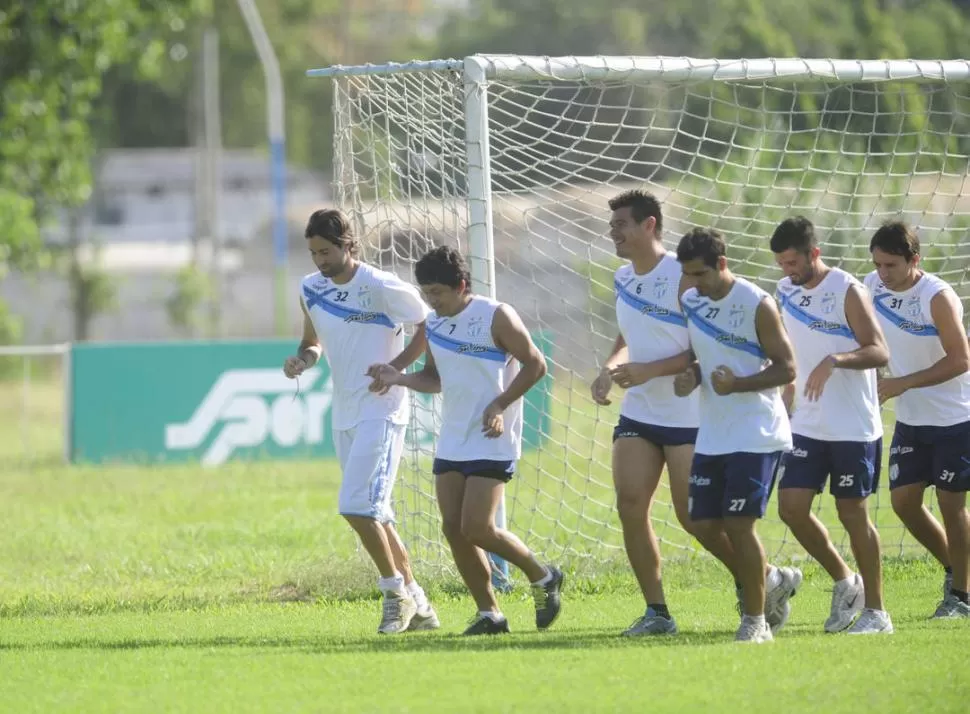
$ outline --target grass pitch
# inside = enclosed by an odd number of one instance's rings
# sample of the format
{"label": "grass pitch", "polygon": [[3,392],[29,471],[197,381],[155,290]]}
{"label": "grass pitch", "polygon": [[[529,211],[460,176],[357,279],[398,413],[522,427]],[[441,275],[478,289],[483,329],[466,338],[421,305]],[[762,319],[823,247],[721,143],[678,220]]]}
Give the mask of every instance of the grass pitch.
{"label": "grass pitch", "polygon": [[[22,429],[7,409],[0,412],[0,669],[3,712],[305,711],[324,712],[740,711],[751,712],[966,712],[970,681],[963,655],[970,637],[969,623],[928,621],[941,593],[942,572],[924,559],[886,559],[886,601],[898,632],[890,637],[852,638],[821,633],[830,598],[828,577],[809,564],[788,625],[769,646],[739,646],[731,641],[737,624],[732,583],[723,571],[704,557],[681,557],[683,550],[666,549],[678,559],[665,567],[668,598],[682,634],[661,640],[625,640],[618,633],[643,611],[631,576],[624,567],[592,569],[581,561],[567,573],[563,615],[549,632],[535,633],[531,601],[523,584],[500,599],[514,631],[509,637],[464,639],[459,634],[475,607],[451,578],[419,567],[444,626],[439,632],[386,637],[375,634],[380,612],[372,570],[357,550],[350,529],[335,515],[338,472],[330,463],[238,464],[217,469],[190,467],[64,467],[57,462],[59,447],[43,427]],[[33,446],[29,464],[17,455],[26,437]]]}

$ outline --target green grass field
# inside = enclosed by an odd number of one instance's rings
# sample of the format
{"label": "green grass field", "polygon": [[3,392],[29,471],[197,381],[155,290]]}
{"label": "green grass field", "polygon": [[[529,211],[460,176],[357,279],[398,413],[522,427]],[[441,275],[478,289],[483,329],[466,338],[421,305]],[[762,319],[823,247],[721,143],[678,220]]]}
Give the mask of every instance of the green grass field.
{"label": "green grass field", "polygon": [[[966,712],[970,681],[963,655],[970,637],[966,622],[932,622],[927,619],[940,598],[941,572],[925,560],[887,558],[886,599],[898,632],[891,637],[861,638],[822,635],[821,624],[828,611],[830,582],[810,563],[789,624],[771,645],[744,648],[731,642],[736,622],[733,589],[726,575],[707,559],[670,546],[666,577],[668,597],[683,634],[663,641],[623,640],[617,634],[643,611],[631,577],[604,548],[597,566],[579,556],[584,539],[572,536],[568,548],[551,535],[557,518],[588,537],[598,528],[612,539],[616,528],[607,504],[582,512],[583,488],[602,502],[601,467],[601,444],[586,453],[574,421],[558,469],[551,454],[540,455],[509,498],[515,525],[568,564],[563,616],[548,633],[535,633],[528,590],[520,585],[501,600],[514,632],[508,637],[472,641],[458,636],[475,608],[452,579],[438,568],[419,567],[443,622],[442,631],[389,638],[375,635],[380,609],[371,572],[347,527],[335,515],[338,474],[331,463],[238,464],[210,470],[193,467],[67,467],[60,464],[58,386],[33,385],[31,419],[24,429],[19,410],[20,384],[0,384],[0,667],[2,711],[320,711],[647,711],[850,712]],[[436,536],[427,528],[416,539],[426,538],[429,553]],[[611,522],[581,531],[586,520]]]}

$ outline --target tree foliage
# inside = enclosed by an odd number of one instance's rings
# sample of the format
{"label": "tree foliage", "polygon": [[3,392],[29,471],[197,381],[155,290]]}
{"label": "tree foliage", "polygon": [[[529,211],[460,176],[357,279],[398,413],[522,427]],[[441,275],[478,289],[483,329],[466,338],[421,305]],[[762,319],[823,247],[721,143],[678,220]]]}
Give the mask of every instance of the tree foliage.
{"label": "tree foliage", "polygon": [[36,265],[43,251],[37,225],[53,207],[79,206],[89,198],[91,190],[90,163],[94,148],[91,119],[93,108],[100,94],[105,73],[118,64],[132,62],[149,78],[156,71],[164,48],[158,37],[160,28],[175,26],[197,7],[196,0],[34,0],[19,5],[11,3],[0,11],[0,212],[0,272],[11,267],[23,269]]}

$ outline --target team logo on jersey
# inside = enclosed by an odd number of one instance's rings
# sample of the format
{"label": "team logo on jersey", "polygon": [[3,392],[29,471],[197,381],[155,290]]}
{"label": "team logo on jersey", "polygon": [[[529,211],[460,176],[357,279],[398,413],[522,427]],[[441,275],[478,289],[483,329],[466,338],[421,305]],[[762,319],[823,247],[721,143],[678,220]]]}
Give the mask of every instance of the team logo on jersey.
{"label": "team logo on jersey", "polygon": [[364,310],[369,310],[372,305],[372,298],[371,291],[369,286],[363,286],[358,290],[357,299],[359,307]]}
{"label": "team logo on jersey", "polygon": [[821,297],[820,309],[822,313],[827,315],[832,313],[835,309],[836,301],[835,294],[831,292],[827,292]]}
{"label": "team logo on jersey", "polygon": [[921,314],[921,309],[919,296],[911,296],[907,301],[905,310],[905,314],[912,320],[919,318]]}
{"label": "team logo on jersey", "polygon": [[741,306],[733,305],[729,311],[728,316],[728,322],[731,328],[737,329],[742,325],[745,319],[745,309]]}
{"label": "team logo on jersey", "polygon": [[669,289],[669,281],[667,277],[660,277],[654,282],[653,289],[653,295],[656,300],[662,300],[667,296]]}
{"label": "team logo on jersey", "polygon": [[476,339],[481,339],[486,335],[487,329],[484,318],[479,316],[470,319],[466,329],[466,333],[469,338]]}

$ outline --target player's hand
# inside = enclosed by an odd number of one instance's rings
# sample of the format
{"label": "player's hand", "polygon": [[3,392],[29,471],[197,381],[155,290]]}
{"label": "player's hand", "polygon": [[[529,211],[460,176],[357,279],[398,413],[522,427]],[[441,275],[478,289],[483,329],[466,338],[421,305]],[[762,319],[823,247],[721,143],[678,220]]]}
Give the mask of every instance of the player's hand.
{"label": "player's hand", "polygon": [[651,378],[650,371],[647,364],[641,363],[628,363],[619,366],[611,370],[610,374],[612,381],[622,388],[626,389],[643,384]]}
{"label": "player's hand", "polygon": [[592,398],[597,404],[605,406],[611,404],[611,400],[607,397],[612,385],[611,371],[604,367],[596,378],[592,383],[590,389]]}
{"label": "player's hand", "polygon": [[835,363],[833,357],[829,356],[821,361],[813,370],[810,374],[806,382],[804,390],[804,395],[808,401],[816,402],[821,396],[825,386],[832,374],[835,368]]}
{"label": "player's hand", "polygon": [[877,391],[880,405],[891,399],[897,397],[904,393],[906,389],[902,379],[898,378],[892,378],[888,377],[878,379],[877,386]]}
{"label": "player's hand", "polygon": [[677,397],[685,397],[692,393],[698,386],[697,375],[693,365],[686,370],[677,375],[674,380],[674,392]]}
{"label": "player's hand", "polygon": [[711,373],[711,386],[716,393],[722,396],[730,395],[733,392],[736,379],[736,376],[730,368],[724,365],[720,365]]}
{"label": "player's hand", "polygon": [[482,431],[487,438],[496,438],[502,435],[504,431],[504,409],[493,400],[486,408],[483,413],[482,420]]}
{"label": "player's hand", "polygon": [[400,372],[392,366],[388,364],[371,364],[365,374],[373,380],[368,388],[370,392],[380,395],[386,394],[392,386],[398,384],[401,376]]}
{"label": "player's hand", "polygon": [[307,363],[302,357],[296,356],[291,356],[286,359],[283,366],[284,375],[288,378],[293,379],[301,375],[308,367]]}

